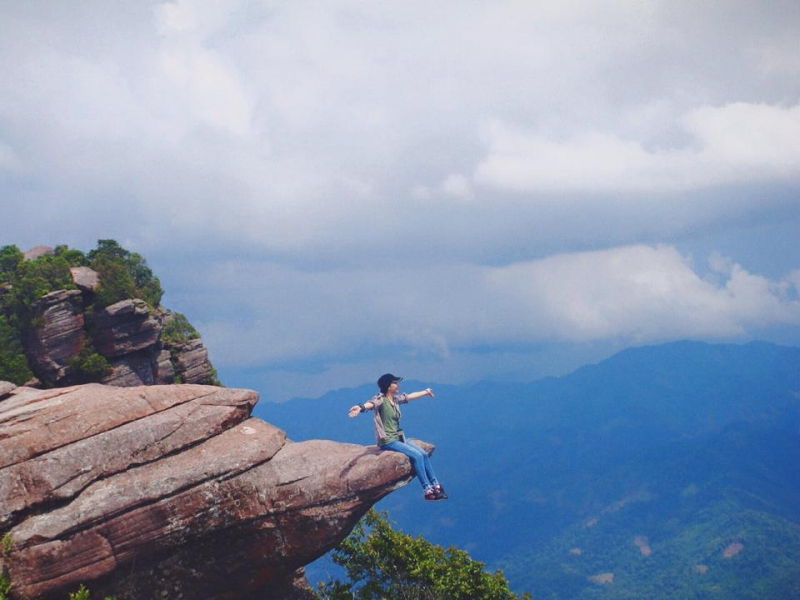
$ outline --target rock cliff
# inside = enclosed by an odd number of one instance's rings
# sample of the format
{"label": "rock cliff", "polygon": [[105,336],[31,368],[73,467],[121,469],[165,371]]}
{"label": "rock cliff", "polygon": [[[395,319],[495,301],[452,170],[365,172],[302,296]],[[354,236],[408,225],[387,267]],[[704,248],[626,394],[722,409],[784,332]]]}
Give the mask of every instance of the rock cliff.
{"label": "rock cliff", "polygon": [[88,267],[70,268],[73,281],[78,289],[52,291],[32,304],[33,325],[26,331],[22,341],[28,363],[38,379],[49,388],[79,383],[82,375],[79,360],[83,351],[90,347],[107,360],[110,365],[107,373],[99,378],[100,382],[121,386],[130,386],[175,383],[211,383],[215,381],[215,372],[209,360],[207,350],[199,337],[171,339],[163,334],[174,313],[150,307],[144,300],[133,298],[125,299],[99,310],[91,308],[91,300],[100,280],[97,273]]}
{"label": "rock cliff", "polygon": [[[318,440],[294,443],[279,429],[250,415],[258,396],[254,391],[199,385],[159,385],[122,388],[95,383],[42,391],[0,382],[0,532],[4,533],[0,566],[12,583],[12,599],[62,600],[84,582],[97,598],[112,594],[119,600],[159,598],[198,600],[308,598],[301,567],[335,546],[374,502],[411,479],[413,471],[406,457],[369,447]],[[139,334],[120,336],[111,346],[128,350],[138,346]]]}

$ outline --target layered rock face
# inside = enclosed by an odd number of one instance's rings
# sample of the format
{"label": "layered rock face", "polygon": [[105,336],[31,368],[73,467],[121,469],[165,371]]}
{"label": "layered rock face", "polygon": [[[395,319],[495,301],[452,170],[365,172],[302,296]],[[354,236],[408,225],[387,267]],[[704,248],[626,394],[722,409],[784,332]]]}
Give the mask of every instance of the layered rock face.
{"label": "layered rock face", "polygon": [[84,582],[97,598],[112,594],[119,600],[154,598],[220,600],[298,598],[307,597],[300,568],[338,544],[372,504],[413,477],[409,461],[399,453],[379,452],[377,448],[319,440],[293,443],[282,430],[249,415],[258,398],[254,391],[195,385],[148,386],[123,388],[94,384],[47,390],[11,386],[0,381],[0,531],[5,533],[0,565],[12,582],[12,599],[60,600]]}
{"label": "layered rock face", "polygon": [[87,311],[92,296],[99,282],[97,273],[87,267],[71,268],[72,277],[79,290],[57,290],[46,295],[34,304],[35,325],[27,334],[23,342],[30,366],[40,380],[47,386],[60,386],[74,384],[78,375],[76,360],[82,350],[89,345],[108,360],[113,370],[101,382],[119,386],[130,386],[173,383],[177,380],[184,383],[210,383],[214,378],[214,370],[209,360],[207,350],[199,338],[173,343],[162,339],[162,330],[171,313],[153,310],[141,299],[126,299],[94,312]]}
{"label": "layered rock face", "polygon": [[79,290],[59,290],[45,295],[35,305],[38,324],[27,333],[24,343],[31,368],[43,381],[58,382],[69,378],[74,370],[71,364],[71,359],[78,354],[85,344],[86,339],[82,295]]}

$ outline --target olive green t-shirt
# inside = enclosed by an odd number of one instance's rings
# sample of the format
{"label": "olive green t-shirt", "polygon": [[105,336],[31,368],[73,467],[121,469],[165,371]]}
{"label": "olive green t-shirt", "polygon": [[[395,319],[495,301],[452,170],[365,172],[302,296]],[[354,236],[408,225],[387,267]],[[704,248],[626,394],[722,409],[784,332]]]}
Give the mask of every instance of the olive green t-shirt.
{"label": "olive green t-shirt", "polygon": [[401,411],[399,405],[408,402],[407,395],[403,393],[394,394],[393,401],[382,394],[377,394],[369,401],[373,404],[374,416],[374,421],[376,441],[379,446],[403,438],[403,432],[400,426],[400,421]]}
{"label": "olive green t-shirt", "polygon": [[400,413],[399,409],[394,402],[388,401],[384,401],[378,408],[381,420],[383,424],[384,434],[379,440],[379,444],[385,444],[400,439],[403,433],[400,427]]}

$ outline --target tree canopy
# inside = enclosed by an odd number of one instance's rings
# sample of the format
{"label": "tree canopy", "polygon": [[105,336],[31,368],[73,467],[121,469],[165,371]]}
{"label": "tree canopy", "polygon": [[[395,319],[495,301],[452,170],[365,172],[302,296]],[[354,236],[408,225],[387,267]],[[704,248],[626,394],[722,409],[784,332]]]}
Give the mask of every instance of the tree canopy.
{"label": "tree canopy", "polygon": [[529,595],[518,596],[510,590],[506,578],[501,571],[487,572],[483,563],[474,560],[463,550],[453,547],[444,548],[421,537],[415,537],[394,529],[385,514],[371,509],[343,542],[332,553],[333,562],[345,568],[349,581],[333,580],[319,585],[319,597],[325,600],[514,600],[530,599]]}

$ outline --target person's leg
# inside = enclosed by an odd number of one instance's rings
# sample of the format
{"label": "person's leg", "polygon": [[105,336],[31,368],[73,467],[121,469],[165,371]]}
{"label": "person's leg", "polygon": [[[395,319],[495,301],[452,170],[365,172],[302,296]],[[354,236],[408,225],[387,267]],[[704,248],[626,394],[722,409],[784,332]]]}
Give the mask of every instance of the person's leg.
{"label": "person's leg", "polygon": [[423,489],[427,489],[433,485],[433,481],[429,478],[425,463],[426,459],[428,458],[426,453],[418,447],[399,441],[393,441],[381,446],[381,448],[393,451],[399,452],[409,457],[418,479],[422,485]]}
{"label": "person's leg", "polygon": [[433,470],[432,463],[428,454],[421,448],[411,440],[407,440],[405,443],[420,452],[423,458],[422,460],[427,478],[434,486],[439,484],[438,480]]}

